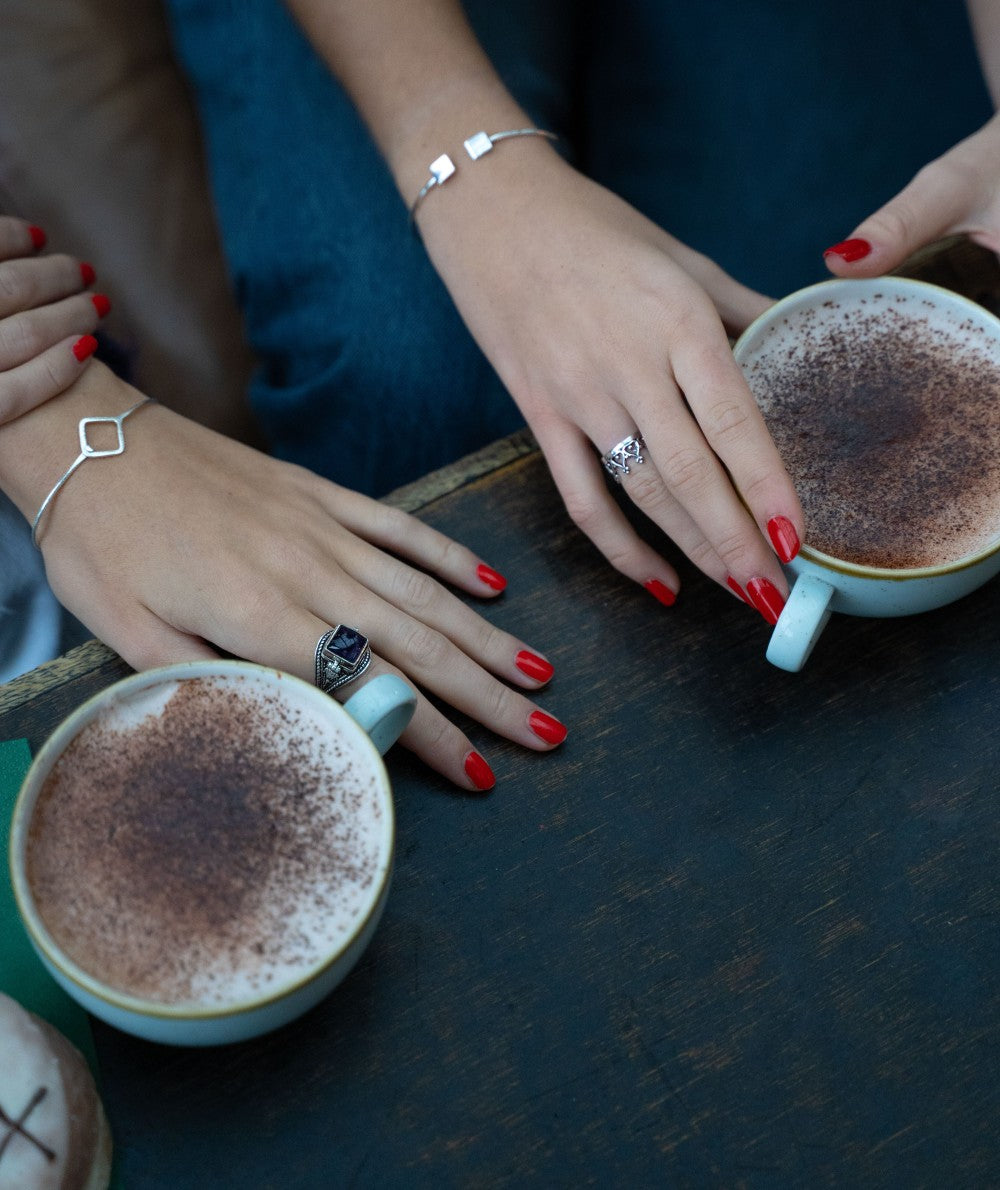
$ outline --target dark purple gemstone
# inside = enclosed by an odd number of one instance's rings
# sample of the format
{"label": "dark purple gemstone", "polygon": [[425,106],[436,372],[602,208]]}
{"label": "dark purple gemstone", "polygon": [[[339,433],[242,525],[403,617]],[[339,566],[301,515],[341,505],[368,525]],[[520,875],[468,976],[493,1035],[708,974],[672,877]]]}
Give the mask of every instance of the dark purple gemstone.
{"label": "dark purple gemstone", "polygon": [[367,639],[357,630],[339,624],[336,634],[328,644],[326,648],[349,666],[354,666],[362,655],[367,644]]}

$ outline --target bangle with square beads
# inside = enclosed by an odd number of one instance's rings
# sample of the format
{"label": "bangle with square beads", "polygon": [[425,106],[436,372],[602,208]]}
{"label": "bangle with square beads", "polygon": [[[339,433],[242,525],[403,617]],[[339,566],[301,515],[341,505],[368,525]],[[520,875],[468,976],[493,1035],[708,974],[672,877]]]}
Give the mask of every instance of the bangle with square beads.
{"label": "bangle with square beads", "polygon": [[[558,139],[557,134],[538,128],[529,127],[525,128],[507,130],[491,134],[481,131],[475,133],[464,141],[465,150],[471,160],[475,161],[491,151],[495,144],[504,140],[529,136],[537,136],[553,141]],[[429,165],[430,176],[416,196],[409,209],[409,218],[412,225],[417,210],[423,200],[432,189],[442,185],[456,173],[457,167],[449,154],[442,154]]]}

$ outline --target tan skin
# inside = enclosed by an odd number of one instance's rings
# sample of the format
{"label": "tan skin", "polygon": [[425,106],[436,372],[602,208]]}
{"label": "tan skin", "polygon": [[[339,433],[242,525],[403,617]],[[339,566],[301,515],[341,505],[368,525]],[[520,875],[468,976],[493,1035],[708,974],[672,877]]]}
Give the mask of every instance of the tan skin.
{"label": "tan skin", "polygon": [[473,165],[461,147],[471,133],[524,127],[532,123],[499,80],[453,0],[289,0],[289,6],[357,105],[394,174],[402,198],[409,202],[428,178],[428,163],[446,150],[456,162],[458,174],[424,200],[417,217],[423,243],[474,336],[496,368],[536,435],[571,516],[618,569],[641,585],[655,580],[676,593],[680,582],[674,567],[635,532],[610,495],[598,456],[638,428],[648,444],[647,462],[624,481],[627,494],[709,575],[723,585],[731,575],[741,586],[762,577],[785,595],[788,585],[764,531],[771,517],[786,517],[801,537],[804,527],[799,501],[728,347],[727,328],[737,331],[765,308],[769,300],[740,284],[567,165],[548,141],[528,137],[499,146]]}
{"label": "tan skin", "polygon": [[[770,515],[786,515],[802,530],[794,495],[733,369],[725,337],[767,304],[614,197],[576,174],[541,140],[526,140],[480,161],[431,196],[420,212],[420,233],[467,321],[515,395],[543,445],[571,513],[619,569],[640,583],[652,578],[677,586],[674,569],[633,535],[610,501],[595,455],[639,424],[656,461],[629,492],[715,579],[763,574],[784,583],[762,529]],[[124,457],[85,463],[56,501],[41,534],[46,566],[58,595],[87,625],[137,667],[227,651],[311,677],[313,645],[324,627],[344,617],[371,635],[377,659],[370,672],[394,668],[488,728],[537,751],[551,747],[529,725],[540,683],[517,669],[517,653],[533,647],[494,629],[444,585],[480,598],[497,594],[477,578],[478,556],[398,512],[238,445],[155,405],[129,419]],[[525,117],[493,76],[451,0],[294,0],[292,7],[353,92],[408,200],[426,180],[426,163],[476,130],[523,126]],[[138,395],[93,361],[36,368],[32,387],[21,370],[94,328],[94,311],[71,267],[32,261],[44,274],[18,267],[23,288],[3,284],[8,257],[31,258],[27,224],[0,224],[0,387],[0,482],[29,519],[76,453],[79,418],[121,413]],[[854,231],[872,250],[856,263],[827,258],[840,275],[874,275],[894,266],[916,247],[950,231],[966,231],[996,251],[1000,245],[1000,126],[995,119],[922,171],[902,193]],[[424,698],[403,742],[462,790],[475,788],[465,768],[472,742]],[[27,344],[3,361],[12,317],[62,303],[35,320],[34,357],[18,364]],[[996,4],[973,5],[984,63],[999,62]],[[386,84],[369,96],[351,61]],[[408,55],[398,55],[381,22],[393,19]],[[423,75],[429,53],[440,63],[431,88]],[[486,195],[496,216],[485,229],[480,214]],[[728,476],[748,499],[748,515]]]}
{"label": "tan skin", "polygon": [[89,292],[82,262],[63,254],[37,256],[43,235],[24,221],[0,215],[0,425],[21,415],[71,384],[87,367],[87,356],[80,360],[73,350],[82,337],[90,334],[99,326],[102,297],[95,303],[95,293]]}
{"label": "tan skin", "polygon": [[[618,569],[641,584],[654,579],[677,591],[679,578],[668,562],[636,535],[609,496],[596,456],[638,427],[648,444],[648,461],[624,482],[629,495],[704,571],[721,584],[731,577],[743,588],[762,577],[783,597],[788,588],[764,531],[773,517],[785,518],[801,541],[805,530],[799,502],[728,348],[726,333],[740,330],[769,304],[622,202],[571,169],[544,140],[517,140],[471,164],[461,149],[467,135],[530,125],[479,47],[456,0],[287,0],[288,6],[356,104],[389,164],[404,202],[410,202],[428,177],[428,163],[446,150],[459,167],[456,176],[422,202],[417,219],[426,248],[469,328],[505,382],[541,445],[572,517]],[[826,257],[837,275],[875,276],[898,265],[913,249],[944,234],[963,230],[996,251],[1000,244],[996,170],[999,136],[995,120],[920,173],[909,187],[851,234],[869,245],[863,258]],[[1000,6],[993,0],[968,0],[985,76],[995,96],[1000,96]]]}
{"label": "tan skin", "polygon": [[[538,751],[553,747],[562,728],[550,715],[541,734],[536,726],[539,707],[528,695],[545,684],[517,666],[519,654],[538,650],[491,625],[447,588],[490,599],[500,593],[480,577],[481,557],[413,518],[220,435],[154,403],[134,413],[123,425],[127,451],[112,459],[87,460],[73,475],[38,527],[49,580],[63,604],[135,668],[230,653],[312,678],[314,645],[326,628],[343,618],[363,627],[373,644],[373,663],[366,677],[394,671],[505,737]],[[78,452],[77,426],[82,417],[115,417],[142,397],[93,359],[80,364],[71,353],[77,335],[62,336],[66,327],[90,328],[94,304],[62,296],[79,283],[79,265],[68,257],[34,259],[31,269],[0,272],[12,305],[33,313],[37,367],[36,408],[9,418],[0,431],[0,476],[6,491],[29,520]],[[402,742],[455,785],[469,791],[483,788],[483,769],[467,769],[472,742],[422,694]],[[11,394],[26,388],[17,365],[0,372],[0,408],[14,409]],[[0,315],[0,344],[18,339],[10,325],[24,313]],[[99,437],[107,428],[93,427],[90,440],[97,446],[112,445]]]}

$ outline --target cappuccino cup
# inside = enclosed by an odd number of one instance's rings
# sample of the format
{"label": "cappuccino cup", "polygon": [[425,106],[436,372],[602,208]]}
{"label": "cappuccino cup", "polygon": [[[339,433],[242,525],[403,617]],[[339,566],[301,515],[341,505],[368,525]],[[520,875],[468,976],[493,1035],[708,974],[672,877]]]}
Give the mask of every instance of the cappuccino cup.
{"label": "cappuccino cup", "polygon": [[19,791],[11,823],[10,866],[15,900],[32,944],[53,978],[89,1012],[115,1027],[149,1040],[184,1045],[212,1045],[243,1040],[282,1026],[317,1003],[347,975],[371,939],[387,900],[394,856],[394,813],[389,781],[381,755],[401,733],[415,710],[415,693],[399,678],[386,674],[371,679],[341,706],[318,688],[288,674],[242,661],[212,660],[167,666],[130,676],[91,698],[58,727],[39,751]]}
{"label": "cappuccino cup", "polygon": [[805,541],[798,556],[785,566],[792,592],[772,633],[766,656],[777,667],[793,672],[801,670],[833,612],[878,617],[906,615],[938,608],[973,591],[1000,572],[1000,320],[984,308],[949,290],[917,280],[890,276],[863,280],[828,280],[792,294],[769,308],[738,338],[733,351],[799,494],[806,517]]}

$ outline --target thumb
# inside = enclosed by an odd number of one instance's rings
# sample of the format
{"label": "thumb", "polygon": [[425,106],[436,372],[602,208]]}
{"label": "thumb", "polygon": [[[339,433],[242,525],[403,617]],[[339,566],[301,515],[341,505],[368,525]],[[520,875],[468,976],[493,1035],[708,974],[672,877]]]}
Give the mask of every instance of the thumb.
{"label": "thumb", "polygon": [[945,171],[932,164],[924,169],[894,198],[858,226],[848,238],[825,250],[824,260],[831,272],[840,277],[871,277],[881,275],[897,267],[919,248],[959,229],[965,210],[964,196]]}

